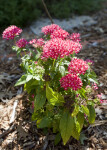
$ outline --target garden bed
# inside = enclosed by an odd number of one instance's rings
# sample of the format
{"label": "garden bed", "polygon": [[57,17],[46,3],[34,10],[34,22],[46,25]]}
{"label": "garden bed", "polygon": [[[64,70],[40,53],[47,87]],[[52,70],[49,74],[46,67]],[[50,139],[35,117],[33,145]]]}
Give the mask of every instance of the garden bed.
{"label": "garden bed", "polygon": [[[0,123],[1,128],[0,131],[0,141],[1,149],[6,150],[18,150],[22,149],[26,150],[31,149],[35,149],[39,150],[40,149],[45,150],[47,147],[47,150],[85,150],[85,149],[90,150],[98,149],[100,150],[107,149],[107,104],[102,104],[96,108],[97,115],[95,125],[91,125],[87,128],[84,128],[83,131],[84,134],[82,144],[78,141],[71,138],[65,147],[62,143],[62,141],[56,146],[54,146],[54,136],[51,131],[46,135],[41,130],[36,128],[35,122],[31,122],[32,108],[26,93],[22,93],[22,88],[16,87],[14,89],[14,85],[19,77],[21,76],[22,72],[19,65],[20,63],[20,59],[17,59],[15,53],[11,52],[11,48],[12,42],[5,43],[1,38],[0,43],[1,43],[0,48],[2,52],[1,57],[1,62],[0,67],[2,76],[0,82],[0,86],[2,93],[0,94],[1,98],[0,107],[0,118],[1,116]],[[103,10],[93,16],[93,18],[97,20],[98,24],[88,27],[90,28],[84,27],[75,28],[73,32],[80,32],[82,39],[83,48],[79,54],[79,57],[93,60],[94,62],[93,68],[98,76],[99,82],[99,90],[98,88],[99,93],[104,93],[104,99],[107,99],[107,27],[106,29],[107,21],[107,10]],[[14,122],[10,123],[11,115],[16,99],[18,102],[16,109],[16,117]],[[36,36],[27,28],[24,32],[22,36],[27,37],[28,41]],[[6,94],[3,96],[3,91]],[[5,53],[5,56],[2,54]],[[6,95],[7,91],[7,97]]]}

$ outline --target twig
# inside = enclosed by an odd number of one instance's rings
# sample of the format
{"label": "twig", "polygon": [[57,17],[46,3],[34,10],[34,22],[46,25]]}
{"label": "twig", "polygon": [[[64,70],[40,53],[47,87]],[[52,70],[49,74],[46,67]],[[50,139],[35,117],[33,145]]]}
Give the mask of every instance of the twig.
{"label": "twig", "polygon": [[13,110],[11,118],[9,124],[10,122],[10,124],[14,122],[15,118],[15,114],[17,105],[18,104],[18,100],[15,100],[13,107]]}
{"label": "twig", "polygon": [[42,0],[42,2],[44,6],[46,12],[52,24],[54,23],[50,14],[44,1],[45,0]]}
{"label": "twig", "polygon": [[92,125],[91,126],[93,127],[102,125],[107,123],[107,120],[102,120],[104,121],[97,121]]}
{"label": "twig", "polygon": [[17,99],[18,99],[18,100],[24,97],[25,94],[26,96],[26,91],[25,91],[21,94],[16,95],[16,97],[14,97],[10,100],[13,101]]}
{"label": "twig", "polygon": [[42,150],[46,150],[46,149],[48,145],[48,134],[47,134],[44,140],[44,144],[42,148]]}
{"label": "twig", "polygon": [[5,131],[1,134],[0,133],[0,138],[2,138],[8,134],[14,129],[15,125],[14,124]]}
{"label": "twig", "polygon": [[32,148],[35,147],[35,143],[27,142],[29,143],[25,143],[25,146],[24,144],[23,149],[27,150]]}

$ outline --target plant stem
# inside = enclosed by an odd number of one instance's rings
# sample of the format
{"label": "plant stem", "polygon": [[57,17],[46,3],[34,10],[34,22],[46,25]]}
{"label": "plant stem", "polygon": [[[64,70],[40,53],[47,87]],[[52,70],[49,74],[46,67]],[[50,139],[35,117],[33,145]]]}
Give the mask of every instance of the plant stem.
{"label": "plant stem", "polygon": [[42,2],[44,6],[46,12],[52,24],[54,23],[50,14],[44,1],[45,0],[42,0]]}
{"label": "plant stem", "polygon": [[55,58],[53,61],[53,68],[55,63]]}

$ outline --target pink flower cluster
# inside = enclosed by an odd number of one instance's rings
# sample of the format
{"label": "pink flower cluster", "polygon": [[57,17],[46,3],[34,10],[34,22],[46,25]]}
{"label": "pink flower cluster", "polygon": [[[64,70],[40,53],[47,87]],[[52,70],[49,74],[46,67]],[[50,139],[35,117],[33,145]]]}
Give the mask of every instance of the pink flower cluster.
{"label": "pink flower cluster", "polygon": [[60,56],[61,58],[63,54],[65,49],[64,46],[64,41],[63,40],[59,38],[54,38],[56,39],[52,39],[50,40],[44,45],[43,50],[42,58],[50,58],[48,57],[55,59],[56,59]]}
{"label": "pink flower cluster", "polygon": [[31,96],[34,100],[35,95],[33,94]]}
{"label": "pink flower cluster", "polygon": [[39,48],[43,46],[45,42],[44,41],[41,37],[40,39],[33,39],[28,43],[31,44],[36,48],[38,47]]}
{"label": "pink flower cluster", "polygon": [[34,101],[32,101],[32,109],[34,109]]}
{"label": "pink flower cluster", "polygon": [[5,29],[2,35],[3,39],[8,39],[6,40],[13,39],[14,39],[15,36],[20,34],[22,31],[23,30],[14,25],[11,26]]}
{"label": "pink flower cluster", "polygon": [[71,74],[67,74],[67,75],[61,78],[60,81],[61,87],[63,87],[65,91],[66,90],[69,88],[71,88],[76,91],[77,90],[81,88],[82,86],[82,82],[80,78],[76,75]]}
{"label": "pink flower cluster", "polygon": [[98,89],[98,87],[96,83],[95,82],[92,86],[93,89],[96,90]]}
{"label": "pink flower cluster", "polygon": [[70,39],[75,42],[79,42],[80,40],[80,34],[78,33],[73,33],[72,35],[71,33]]}
{"label": "pink flower cluster", "polygon": [[98,93],[97,97],[100,98],[102,97],[103,93],[99,94]]}
{"label": "pink flower cluster", "polygon": [[26,39],[22,38],[16,42],[16,46],[18,46],[20,48],[24,48],[28,43]]}
{"label": "pink flower cluster", "polygon": [[99,94],[96,96],[100,99],[100,103],[107,103],[107,100],[104,100],[102,99],[103,93]]}
{"label": "pink flower cluster", "polygon": [[59,38],[63,39],[63,40],[69,36],[69,33],[66,31],[62,29],[58,29],[60,30],[54,30],[54,32],[50,34],[52,35],[50,36],[52,40],[54,38]]}
{"label": "pink flower cluster", "polygon": [[81,48],[81,44],[73,42],[74,41],[64,40],[60,39],[62,38],[54,38],[56,39],[52,39],[47,42],[44,46],[43,49],[42,58],[50,58],[57,59],[58,57],[63,58],[64,56],[68,56],[69,54],[73,54],[73,52],[78,53]]}
{"label": "pink flower cluster", "polygon": [[57,59],[58,57],[63,58],[65,56],[69,56],[71,54],[75,53],[77,54],[80,50],[82,47],[80,43],[78,42],[77,42],[77,38],[78,40],[79,41],[79,36],[80,36],[79,34],[75,34],[71,35],[71,39],[73,36],[73,40],[75,37],[76,41],[76,42],[74,42],[75,40],[74,41],[69,38],[69,33],[62,29],[58,25],[54,24],[50,25],[49,25],[42,28],[42,33],[43,31],[45,35],[50,34],[50,38],[51,38],[43,47],[42,59],[49,58]]}
{"label": "pink flower cluster", "polygon": [[76,74],[85,74],[86,70],[88,70],[88,65],[84,60],[75,58],[73,59],[72,59],[69,65],[68,69],[69,73]]}
{"label": "pink flower cluster", "polygon": [[95,61],[89,60],[91,59],[86,59],[86,62],[92,65],[94,62]]}
{"label": "pink flower cluster", "polygon": [[33,44],[36,43],[37,39],[31,39],[33,40],[29,41],[29,44]]}
{"label": "pink flower cluster", "polygon": [[34,62],[37,66],[38,62],[37,61]]}
{"label": "pink flower cluster", "polygon": [[100,103],[107,103],[107,100],[102,100],[101,98]]}
{"label": "pink flower cluster", "polygon": [[82,47],[83,46],[79,43],[74,42],[70,40],[65,40],[65,44],[64,42],[65,45],[67,56],[70,54],[76,53],[77,54],[80,50]]}
{"label": "pink flower cluster", "polygon": [[61,27],[55,24],[52,24],[44,27],[42,27],[42,31],[45,35],[50,34],[51,34],[56,30],[62,29],[61,28]]}
{"label": "pink flower cluster", "polygon": [[87,84],[86,89],[90,89],[91,87],[92,86],[88,85]]}

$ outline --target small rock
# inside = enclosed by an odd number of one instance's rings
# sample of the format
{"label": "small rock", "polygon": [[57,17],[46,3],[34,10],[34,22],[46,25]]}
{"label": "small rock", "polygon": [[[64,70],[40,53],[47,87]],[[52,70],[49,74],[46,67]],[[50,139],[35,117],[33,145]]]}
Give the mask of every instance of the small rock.
{"label": "small rock", "polygon": [[34,142],[28,142],[24,144],[23,143],[23,147],[34,144]]}
{"label": "small rock", "polygon": [[104,30],[103,29],[99,27],[95,27],[94,29],[99,33],[104,33]]}
{"label": "small rock", "polygon": [[69,145],[69,150],[73,150],[73,149],[72,145]]}
{"label": "small rock", "polygon": [[101,108],[100,110],[98,106],[96,109],[95,107],[95,112],[99,115],[103,114],[102,113],[102,111]]}
{"label": "small rock", "polygon": [[101,87],[105,84],[101,83],[100,82],[99,87]]}
{"label": "small rock", "polygon": [[[70,30],[76,27],[85,26],[89,26],[97,23],[92,17],[88,16],[76,16],[72,18],[70,18],[67,20],[65,19],[61,20],[57,19],[53,19],[54,23],[59,25],[60,26],[64,29],[69,31]],[[41,34],[41,28],[50,24],[51,24],[51,21],[47,18],[40,18],[40,19],[34,22],[33,23],[30,27],[31,31],[35,34],[37,35]]]}
{"label": "small rock", "polygon": [[107,99],[107,96],[103,94],[102,94],[101,98],[104,100]]}

